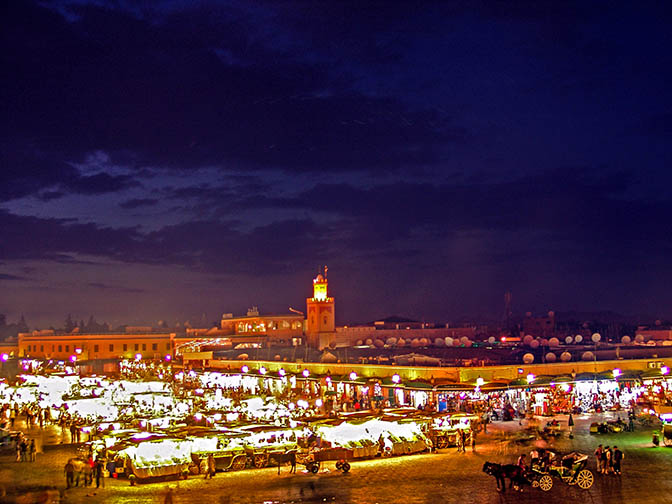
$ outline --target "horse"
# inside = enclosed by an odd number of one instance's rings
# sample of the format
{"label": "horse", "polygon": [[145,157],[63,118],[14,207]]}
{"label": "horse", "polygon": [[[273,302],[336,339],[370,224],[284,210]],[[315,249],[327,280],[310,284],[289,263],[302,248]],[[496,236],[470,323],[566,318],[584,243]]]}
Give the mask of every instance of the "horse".
{"label": "horse", "polygon": [[284,453],[274,452],[269,454],[269,463],[271,460],[275,460],[278,466],[278,476],[280,473],[280,465],[289,462],[291,466],[289,473],[296,473],[296,451],[292,450]]}
{"label": "horse", "polygon": [[503,492],[506,490],[505,478],[509,478],[510,482],[509,489],[511,489],[514,485],[519,488],[523,484],[529,483],[526,477],[523,469],[519,466],[511,464],[507,464],[503,465],[490,462],[485,462],[482,469],[485,473],[494,477],[495,477],[497,484],[497,490]]}

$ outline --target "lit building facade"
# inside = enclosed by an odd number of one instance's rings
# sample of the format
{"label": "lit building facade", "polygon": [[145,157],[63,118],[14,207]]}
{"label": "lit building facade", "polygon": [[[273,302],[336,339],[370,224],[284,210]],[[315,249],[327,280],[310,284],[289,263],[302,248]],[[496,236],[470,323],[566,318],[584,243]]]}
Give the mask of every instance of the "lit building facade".
{"label": "lit building facade", "polygon": [[165,359],[166,355],[173,357],[175,333],[106,333],[96,334],[74,333],[59,334],[52,331],[35,331],[31,333],[19,333],[18,351],[19,357],[43,359],[84,361],[102,359],[135,359],[138,355],[143,359]]}

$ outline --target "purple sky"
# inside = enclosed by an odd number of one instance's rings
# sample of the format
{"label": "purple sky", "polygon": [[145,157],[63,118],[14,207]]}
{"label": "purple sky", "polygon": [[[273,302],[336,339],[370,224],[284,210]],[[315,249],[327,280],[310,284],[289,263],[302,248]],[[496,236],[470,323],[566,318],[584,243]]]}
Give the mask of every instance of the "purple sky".
{"label": "purple sky", "polygon": [[2,36],[0,218],[0,310],[11,320],[24,313],[31,326],[60,325],[68,313],[115,324],[215,320],[224,312],[238,313],[255,304],[265,313],[304,307],[318,265],[328,264],[339,324],[397,314],[419,319],[450,321],[465,315],[501,316],[505,290],[513,291],[514,311],[610,310],[672,316],[672,50],[672,16],[668,2],[498,1],[423,2],[421,8],[405,2],[128,1],[5,1],[0,18]]}

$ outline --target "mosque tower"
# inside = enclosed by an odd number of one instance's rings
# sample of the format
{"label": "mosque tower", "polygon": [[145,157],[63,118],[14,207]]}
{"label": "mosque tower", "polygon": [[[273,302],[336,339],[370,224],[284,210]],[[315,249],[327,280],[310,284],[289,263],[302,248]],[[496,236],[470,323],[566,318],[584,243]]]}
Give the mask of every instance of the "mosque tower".
{"label": "mosque tower", "polygon": [[306,333],[307,339],[310,346],[321,348],[326,347],[333,337],[335,330],[335,305],[334,298],[328,296],[328,286],[327,273],[328,269],[325,265],[323,274],[319,273],[313,280],[313,297],[306,300],[307,308]]}

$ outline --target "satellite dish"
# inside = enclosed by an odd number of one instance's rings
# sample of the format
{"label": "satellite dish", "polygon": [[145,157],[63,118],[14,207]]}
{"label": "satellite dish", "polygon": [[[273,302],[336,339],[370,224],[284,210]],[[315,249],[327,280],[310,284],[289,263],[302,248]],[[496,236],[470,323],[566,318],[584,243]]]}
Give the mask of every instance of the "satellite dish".
{"label": "satellite dish", "polygon": [[567,344],[571,344],[573,341],[573,340],[572,336],[567,336],[565,339],[565,343]]}
{"label": "satellite dish", "polygon": [[493,336],[490,336],[488,339],[488,343],[490,344],[494,344],[496,340],[497,339]]}
{"label": "satellite dish", "polygon": [[578,344],[582,342],[583,340],[583,336],[581,335],[577,335],[575,338],[575,342]]}
{"label": "satellite dish", "polygon": [[447,337],[446,336],[445,341],[446,346],[452,346],[453,344],[453,338],[451,337]]}
{"label": "satellite dish", "polygon": [[595,333],[591,336],[591,340],[595,343],[597,343],[601,340],[601,336],[599,333]]}
{"label": "satellite dish", "polygon": [[624,344],[629,344],[631,343],[631,339],[630,336],[626,335],[625,335],[621,338],[621,342]]}
{"label": "satellite dish", "polygon": [[526,364],[530,364],[534,362],[534,355],[530,353],[527,353],[523,355],[523,362]]}
{"label": "satellite dish", "polygon": [[435,346],[439,346],[441,347],[445,345],[445,340],[442,338],[437,338],[434,340],[434,344]]}
{"label": "satellite dish", "polygon": [[591,361],[595,359],[595,355],[591,351],[587,351],[582,354],[582,360],[585,361]]}
{"label": "satellite dish", "polygon": [[530,347],[534,349],[538,348],[540,346],[540,342],[536,339],[530,342]]}
{"label": "satellite dish", "polygon": [[557,358],[556,354],[552,352],[548,352],[545,357],[547,362],[555,362]]}
{"label": "satellite dish", "polygon": [[549,339],[549,346],[554,347],[556,347],[560,345],[559,340],[557,337],[553,337]]}
{"label": "satellite dish", "polygon": [[562,353],[560,357],[560,360],[564,362],[569,362],[572,358],[572,357],[571,353],[565,351],[565,352]]}
{"label": "satellite dish", "polygon": [[528,346],[529,346],[532,341],[534,340],[534,338],[533,336],[528,334],[529,335],[524,336],[523,341],[524,344]]}

